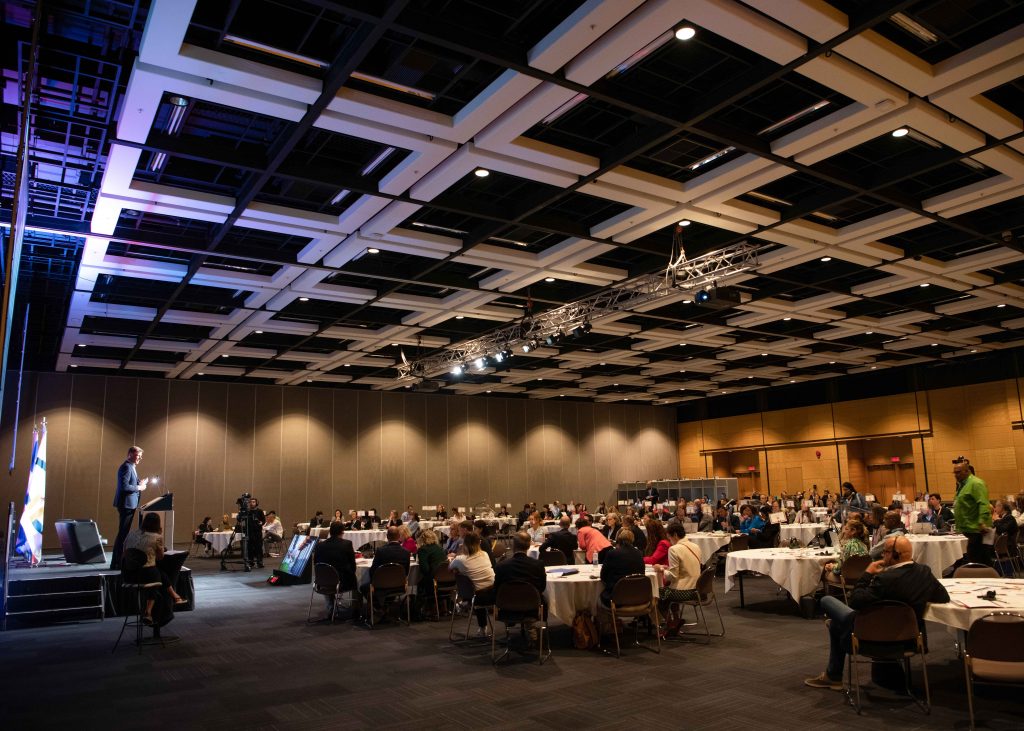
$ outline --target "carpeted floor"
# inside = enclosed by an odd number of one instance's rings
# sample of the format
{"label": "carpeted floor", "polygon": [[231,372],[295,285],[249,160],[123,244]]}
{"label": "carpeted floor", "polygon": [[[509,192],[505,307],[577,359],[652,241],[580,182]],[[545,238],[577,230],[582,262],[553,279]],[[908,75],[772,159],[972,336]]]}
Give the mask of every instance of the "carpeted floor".
{"label": "carpeted floor", "polygon": [[[747,609],[739,609],[737,591],[720,598],[728,634],[707,645],[667,644],[661,655],[633,648],[621,659],[571,649],[568,627],[553,628],[555,655],[543,666],[517,656],[494,668],[483,646],[455,647],[447,641],[447,623],[385,624],[372,631],[349,624],[306,624],[310,586],[270,587],[264,581],[270,569],[249,574],[217,571],[215,562],[194,559],[197,611],[179,614],[166,631],[182,638],[176,645],[145,648],[140,657],[130,643],[110,653],[122,620],[14,630],[0,634],[0,727],[7,729],[69,728],[106,729],[336,729],[585,728],[816,729],[927,729],[968,727],[963,673],[946,627],[930,625],[929,673],[934,708],[927,717],[909,700],[871,686],[864,715],[859,718],[840,693],[803,687],[803,678],[823,670],[827,649],[822,621],[800,619],[793,604],[767,578],[747,581]],[[1024,729],[1024,704],[1020,690],[981,689],[977,699],[979,729]],[[914,662],[915,680],[920,678],[919,662]],[[323,612],[319,596],[313,607]]]}

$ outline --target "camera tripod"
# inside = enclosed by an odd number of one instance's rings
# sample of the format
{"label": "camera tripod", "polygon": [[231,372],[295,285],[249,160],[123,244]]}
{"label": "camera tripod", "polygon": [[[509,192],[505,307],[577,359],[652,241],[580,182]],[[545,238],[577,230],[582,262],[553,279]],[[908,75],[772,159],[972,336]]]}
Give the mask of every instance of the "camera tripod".
{"label": "camera tripod", "polygon": [[[240,516],[236,521],[227,546],[221,553],[220,571],[227,571],[227,564],[242,564],[244,572],[250,572],[252,569],[248,556],[248,546],[249,538],[248,534],[250,521],[247,516],[243,517]],[[227,558],[235,545],[236,547],[236,536],[240,536],[240,554],[239,559]]]}

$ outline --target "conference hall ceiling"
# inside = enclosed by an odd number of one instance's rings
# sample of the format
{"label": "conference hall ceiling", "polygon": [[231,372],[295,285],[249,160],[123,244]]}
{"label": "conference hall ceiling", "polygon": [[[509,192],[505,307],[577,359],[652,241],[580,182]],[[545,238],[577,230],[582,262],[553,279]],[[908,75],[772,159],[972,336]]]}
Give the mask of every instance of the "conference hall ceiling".
{"label": "conference hall ceiling", "polygon": [[[1010,1],[699,0],[330,2],[318,0],[55,0],[42,3],[29,133],[29,206],[18,298],[31,303],[27,365],[36,369],[192,379],[670,404],[696,398],[1020,348],[1024,323],[1024,3]],[[684,287],[648,306],[594,318],[590,331],[467,371],[399,381],[396,367],[667,268],[676,241],[690,258],[746,244],[757,246],[755,266],[716,282],[735,297],[699,305]],[[33,2],[4,2],[3,216],[10,222],[22,80],[32,64]]]}

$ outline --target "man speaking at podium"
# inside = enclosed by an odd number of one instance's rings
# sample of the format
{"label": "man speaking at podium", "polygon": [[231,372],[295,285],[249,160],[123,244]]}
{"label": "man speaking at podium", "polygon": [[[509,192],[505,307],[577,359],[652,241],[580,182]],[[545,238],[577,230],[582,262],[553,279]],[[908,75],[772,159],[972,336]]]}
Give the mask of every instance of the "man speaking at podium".
{"label": "man speaking at podium", "polygon": [[132,522],[139,503],[139,493],[148,487],[148,478],[139,481],[135,466],[142,460],[143,448],[133,445],[128,451],[126,460],[118,467],[117,478],[117,486],[113,504],[119,511],[119,526],[117,536],[112,551],[110,569],[119,571],[123,550],[123,544],[132,527]]}

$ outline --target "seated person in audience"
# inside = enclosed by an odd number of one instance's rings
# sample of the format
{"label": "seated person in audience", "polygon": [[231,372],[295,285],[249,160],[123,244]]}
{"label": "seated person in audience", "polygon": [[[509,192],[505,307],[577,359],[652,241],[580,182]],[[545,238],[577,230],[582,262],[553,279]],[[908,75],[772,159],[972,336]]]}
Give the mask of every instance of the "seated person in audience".
{"label": "seated person in audience", "polygon": [[339,522],[344,523],[344,517],[342,512],[340,509],[336,509],[331,519],[330,523]]}
{"label": "seated person in audience", "polygon": [[716,514],[712,526],[713,530],[729,533],[739,532],[740,528],[740,517],[734,514],[729,514],[728,508],[724,506],[719,506],[716,510]]}
{"label": "seated person in audience", "polygon": [[750,534],[752,530],[759,530],[764,527],[764,522],[760,515],[755,513],[753,508],[748,504],[742,507],[741,511],[740,532],[744,534]]}
{"label": "seated person in audience", "polygon": [[635,574],[644,574],[645,566],[641,552],[634,547],[634,536],[628,528],[624,527],[619,533],[614,548],[606,553],[601,569],[600,578],[604,586],[600,599],[603,605],[610,606],[613,589],[616,583],[622,578]]}
{"label": "seated person in audience", "polygon": [[762,525],[759,527],[751,527],[749,532],[750,538],[749,542],[750,548],[769,548],[775,546],[780,535],[781,529],[781,524],[771,522],[771,508],[767,505],[762,505],[759,509],[759,515]]}
{"label": "seated person in audience", "polygon": [[870,546],[872,547],[883,540],[885,532],[884,523],[884,517],[887,510],[883,506],[875,504],[872,508],[870,512],[863,514],[863,520],[870,532]]}
{"label": "seated person in audience", "polygon": [[323,512],[318,510],[314,516],[314,517],[310,519],[309,524],[310,529],[316,528],[326,524],[326,522],[323,516]]}
{"label": "seated person in audience", "polygon": [[343,523],[346,530],[355,530],[359,528],[355,527],[358,525],[359,519],[358,513],[354,510],[350,510],[348,517]]}
{"label": "seated person in audience", "polygon": [[274,510],[271,510],[266,513],[266,518],[263,527],[263,537],[267,552],[273,547],[280,548],[283,541],[284,533],[283,525]]}
{"label": "seated person in audience", "polygon": [[902,519],[902,513],[895,510],[888,510],[883,517],[883,530],[885,531],[883,539],[877,543],[869,551],[872,560],[880,560],[885,546],[885,538],[896,535],[905,535],[906,531]]}
{"label": "seated person in audience", "polygon": [[449,524],[448,534],[444,542],[443,547],[444,552],[449,556],[453,556],[460,551],[462,544],[462,535],[459,529],[458,524],[453,522]]}
{"label": "seated person in audience", "polygon": [[545,568],[542,562],[529,556],[528,552],[531,546],[531,539],[525,531],[521,531],[514,534],[512,538],[512,557],[498,563],[494,570],[494,579],[493,588],[496,596],[502,585],[512,581],[522,581],[534,586],[540,595],[545,619],[547,616],[547,601],[544,595],[546,587],[546,577]]}
{"label": "seated person in audience", "polygon": [[529,521],[531,513],[534,512],[530,508],[529,504],[524,504],[523,509],[517,514],[518,527],[525,527],[526,523]]}
{"label": "seated person in audience", "polygon": [[210,532],[214,532],[212,517],[208,516],[203,519],[194,534],[194,543],[205,546],[204,553],[207,555],[213,551],[213,545],[204,538],[204,534]]}
{"label": "seated person in audience", "polygon": [[816,484],[812,486],[810,494],[804,497],[812,502],[812,507],[823,507],[823,499],[821,495],[819,495],[817,486]]}
{"label": "seated person in audience", "polygon": [[407,525],[401,525],[397,527],[399,531],[399,541],[403,548],[412,555],[417,554],[418,547],[416,542],[409,530]]}
{"label": "seated person in audience", "polygon": [[796,524],[812,524],[817,522],[810,506],[804,507],[796,514],[795,521]]}
{"label": "seated person in audience", "polygon": [[495,564],[493,552],[493,541],[491,537],[492,532],[488,523],[481,518],[473,522],[473,531],[480,539],[480,545],[481,549],[488,557],[493,568]]}
{"label": "seated person in audience", "polygon": [[526,532],[531,536],[531,540],[534,544],[539,545],[545,542],[547,536],[547,532],[540,514],[537,510],[530,514],[526,528]]}
{"label": "seated person in audience", "polygon": [[[474,526],[472,522],[464,519],[450,529],[450,534],[458,534],[458,543],[455,551],[448,550],[450,559],[454,554],[461,553],[467,536],[474,533]],[[450,548],[452,542],[450,539],[449,544],[446,548]]]}
{"label": "seated person in audience", "polygon": [[608,511],[605,500],[600,502],[596,510],[596,514],[601,515],[607,515]]}
{"label": "seated person in audience", "polygon": [[417,556],[419,572],[419,578],[417,588],[417,602],[419,606],[419,612],[421,616],[426,608],[433,605],[433,578],[435,573],[440,566],[448,562],[447,556],[439,541],[438,535],[433,529],[424,529],[420,533],[417,541],[418,545]]}
{"label": "seated person in audience", "polygon": [[932,523],[935,527],[935,531],[942,531],[952,527],[954,521],[952,510],[948,507],[942,505],[941,498],[939,493],[933,493],[927,496],[928,510],[918,514],[918,522],[925,522]]}
{"label": "seated person in audience", "polygon": [[[341,591],[350,591],[355,589],[357,585],[356,576],[356,562],[354,548],[351,542],[343,537],[344,527],[342,523],[336,522],[330,525],[328,538],[317,543],[314,549],[314,563],[325,563],[331,565],[337,573],[340,580]],[[328,618],[332,614],[334,597],[330,595],[325,595],[327,614]]]}
{"label": "seated person in audience", "polygon": [[867,554],[869,550],[867,546],[868,534],[866,525],[860,520],[849,520],[844,524],[839,540],[839,555],[835,560],[824,563],[822,570],[822,580],[825,584],[840,585],[840,576],[843,562],[852,556]]}
{"label": "seated person in audience", "polygon": [[633,546],[640,552],[641,558],[645,551],[647,543],[647,539],[645,534],[638,525],[635,518],[627,515],[623,519],[623,530],[629,530]]}
{"label": "seated person in audience", "polygon": [[602,532],[611,543],[614,543],[616,535],[621,528],[621,516],[616,512],[611,512],[606,515]]}
{"label": "seated person in audience", "polygon": [[1019,526],[1024,526],[1024,493],[1017,493],[1015,500],[1015,504],[1016,506],[1012,513]]}
{"label": "seated person in audience", "polygon": [[437,520],[444,520],[448,518],[448,512],[443,504],[439,504],[436,511],[435,518]]}
{"label": "seated person in audience", "polygon": [[575,538],[578,543],[579,549],[585,551],[585,559],[587,563],[593,564],[596,556],[599,562],[613,544],[597,529],[591,526],[589,519],[585,517],[579,517],[576,522],[577,533]]}
{"label": "seated person in audience", "polygon": [[856,611],[884,601],[896,601],[910,605],[917,615],[919,626],[923,626],[922,615],[928,603],[944,603],[949,601],[949,594],[926,565],[913,562],[911,543],[905,535],[886,539],[883,549],[883,558],[870,564],[849,595],[849,607],[836,597],[826,596],[821,601],[822,610],[831,621],[827,624],[830,642],[829,658],[825,671],[804,681],[809,687],[842,690],[845,656],[849,649]]}
{"label": "seated person in audience", "polygon": [[[186,604],[187,600],[183,599],[174,589],[168,576],[157,565],[157,561],[163,558],[165,552],[159,512],[144,513],[140,527],[132,530],[124,540],[124,552],[134,549],[145,554],[145,560],[142,566],[129,566],[129,562],[122,560],[122,573],[126,581],[138,583],[151,583],[160,582],[162,588],[170,597],[174,604]],[[153,608],[157,598],[150,596],[146,600],[142,621],[147,624],[153,624]]]}
{"label": "seated person in audience", "polygon": [[678,524],[670,524],[667,530],[668,539],[672,544],[668,551],[667,567],[661,564],[655,564],[655,568],[661,580],[660,599],[667,626],[669,632],[677,631],[682,623],[682,615],[674,616],[668,611],[672,604],[699,600],[699,596],[695,589],[702,570],[703,556],[699,547],[688,539],[682,526]]}
{"label": "seated person in audience", "polygon": [[358,526],[358,530],[373,530],[375,521],[375,516],[371,516],[368,514],[364,514],[359,517]]}
{"label": "seated person in audience", "polygon": [[787,501],[788,502],[792,502],[794,506],[789,506],[784,504],[783,510],[786,515],[786,523],[795,523],[797,515],[796,504],[797,504],[795,500]]}
{"label": "seated person in audience", "polygon": [[[452,570],[459,574],[467,576],[472,582],[476,595],[476,603],[482,605],[492,604],[494,599],[494,592],[493,588],[495,573],[490,560],[480,547],[480,537],[476,534],[471,532],[465,536],[461,553],[451,561],[450,566]],[[485,609],[477,609],[477,618],[479,627],[478,636],[486,636],[487,618]]]}
{"label": "seated person in audience", "polygon": [[714,516],[710,509],[705,509],[708,507],[706,501],[701,501],[697,512],[694,517],[698,532],[710,532],[713,528],[714,520]]}
{"label": "seated person in audience", "polygon": [[400,519],[403,523],[408,523],[412,518],[414,510],[412,505],[408,505],[405,511],[401,514]]}
{"label": "seated person in audience", "polygon": [[579,546],[578,537],[570,532],[571,520],[568,515],[563,515],[559,521],[559,530],[547,533],[543,542],[540,548],[541,553],[554,549],[560,550],[565,556],[567,560],[571,565],[574,561],[574,552]]}
{"label": "seated person in audience", "polygon": [[391,527],[396,527],[402,525],[403,522],[396,511],[392,510],[390,513],[385,525],[390,528]]}
{"label": "seated person in audience", "polygon": [[378,567],[387,564],[395,563],[403,567],[408,575],[410,564],[410,552],[401,545],[399,526],[387,527],[387,543],[375,550],[371,565],[360,581],[359,590],[365,599],[369,594],[369,586]]}
{"label": "seated person in audience", "polygon": [[510,516],[510,514],[508,511],[508,506],[503,505],[495,511],[495,516],[499,518],[506,518]]}
{"label": "seated person in audience", "polygon": [[233,526],[234,524],[230,515],[228,514],[223,514],[221,523],[218,530],[222,532],[229,532],[233,530]]}
{"label": "seated person in audience", "polygon": [[405,521],[408,529],[413,538],[417,538],[420,530],[420,518],[417,511],[411,511],[409,515],[409,520]]}
{"label": "seated person in audience", "polygon": [[[647,520],[647,544],[643,563],[650,565],[667,565],[670,543],[665,527],[659,520]],[[675,523],[680,528],[684,527],[680,524]]]}
{"label": "seated person in audience", "polygon": [[1007,535],[1007,549],[1010,557],[1018,557],[1018,543],[1019,527],[1010,510],[1010,507],[1005,500],[999,499],[994,502],[993,511],[993,528],[997,535]]}
{"label": "seated person in audience", "polygon": [[677,505],[674,515],[667,521],[667,525],[677,524],[681,525],[690,518],[686,514],[684,507]]}

